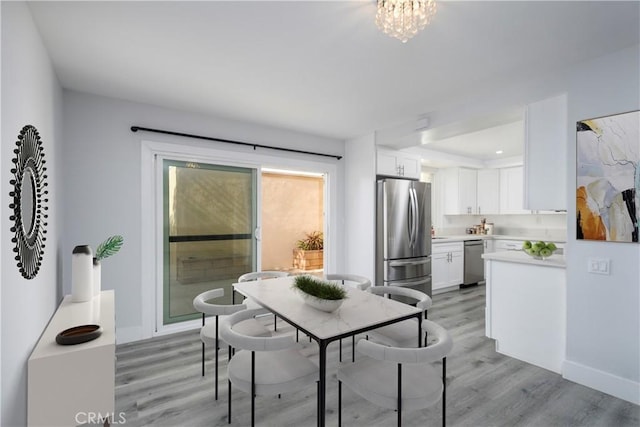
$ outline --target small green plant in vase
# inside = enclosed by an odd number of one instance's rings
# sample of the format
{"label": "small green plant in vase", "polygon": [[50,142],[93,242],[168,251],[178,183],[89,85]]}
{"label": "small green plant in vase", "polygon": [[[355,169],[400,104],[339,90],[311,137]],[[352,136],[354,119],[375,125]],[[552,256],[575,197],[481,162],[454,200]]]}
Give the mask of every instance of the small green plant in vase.
{"label": "small green plant in vase", "polygon": [[97,248],[96,253],[96,259],[99,261],[106,258],[116,254],[120,250],[123,245],[124,240],[122,236],[118,235],[115,235],[108,238],[100,244]]}
{"label": "small green plant in vase", "polygon": [[347,297],[347,292],[345,288],[337,284],[319,279],[308,275],[296,276],[294,280],[293,286],[306,304],[322,311],[329,312],[336,311]]}
{"label": "small green plant in vase", "polygon": [[114,255],[122,248],[124,241],[123,237],[119,235],[115,235],[109,237],[97,246],[95,257],[93,259],[93,278],[94,296],[99,295],[101,290],[101,260]]}

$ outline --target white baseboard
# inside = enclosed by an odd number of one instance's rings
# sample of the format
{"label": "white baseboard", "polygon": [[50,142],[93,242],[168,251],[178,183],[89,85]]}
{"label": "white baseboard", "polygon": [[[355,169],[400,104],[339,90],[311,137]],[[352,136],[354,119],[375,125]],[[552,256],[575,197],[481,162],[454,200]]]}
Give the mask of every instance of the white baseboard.
{"label": "white baseboard", "polygon": [[640,405],[640,383],[599,370],[571,361],[565,360],[563,368],[563,378],[577,383],[603,392],[638,405]]}
{"label": "white baseboard", "polygon": [[[201,320],[197,319],[197,320],[182,322],[166,326],[150,335],[144,333],[144,329],[142,326],[126,327],[122,327],[116,328],[116,343],[121,344],[148,339],[153,337],[160,336],[192,330],[199,329],[201,326]],[[213,322],[212,317],[206,322]]]}
{"label": "white baseboard", "polygon": [[134,327],[122,327],[116,328],[116,344],[122,344],[137,341],[144,339],[143,330],[142,326],[136,326]]}

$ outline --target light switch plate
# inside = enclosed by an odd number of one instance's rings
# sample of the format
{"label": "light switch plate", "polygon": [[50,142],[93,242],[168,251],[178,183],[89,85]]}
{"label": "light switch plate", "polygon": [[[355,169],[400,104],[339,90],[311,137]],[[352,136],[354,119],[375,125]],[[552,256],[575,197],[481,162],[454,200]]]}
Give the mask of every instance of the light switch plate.
{"label": "light switch plate", "polygon": [[587,271],[590,273],[608,275],[610,274],[610,259],[604,258],[589,258],[588,262]]}

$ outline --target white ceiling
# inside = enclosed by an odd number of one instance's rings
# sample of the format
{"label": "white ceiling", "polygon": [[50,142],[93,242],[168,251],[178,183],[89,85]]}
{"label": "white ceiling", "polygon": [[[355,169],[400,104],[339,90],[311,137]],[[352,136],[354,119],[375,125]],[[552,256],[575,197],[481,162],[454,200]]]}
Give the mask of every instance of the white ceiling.
{"label": "white ceiling", "polygon": [[429,26],[406,44],[382,34],[374,24],[375,0],[367,1],[312,1],[82,2],[32,2],[28,3],[64,88],[235,119],[341,139],[347,139],[396,125],[475,94],[476,90],[495,87],[640,43],[640,2],[582,1],[557,2],[525,1],[439,1],[437,14]]}

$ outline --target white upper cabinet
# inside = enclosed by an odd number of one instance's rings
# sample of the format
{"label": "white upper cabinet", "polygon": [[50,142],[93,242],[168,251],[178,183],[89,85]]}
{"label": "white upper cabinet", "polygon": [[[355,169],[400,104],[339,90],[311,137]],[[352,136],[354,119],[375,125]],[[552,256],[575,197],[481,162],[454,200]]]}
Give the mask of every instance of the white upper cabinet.
{"label": "white upper cabinet", "polygon": [[500,175],[498,169],[481,169],[477,171],[477,214],[482,215],[495,214],[499,214],[499,188]]}
{"label": "white upper cabinet", "polygon": [[459,213],[473,214],[477,214],[477,171],[474,169],[460,168],[458,172],[459,176],[459,185],[458,189],[459,193]]}
{"label": "white upper cabinet", "polygon": [[377,174],[380,175],[406,178],[419,179],[421,171],[421,164],[419,156],[398,151],[382,149],[378,148],[377,153]]}
{"label": "white upper cabinet", "polygon": [[478,170],[466,168],[442,168],[438,173],[442,181],[444,205],[443,214],[448,215],[477,215],[498,214],[500,206],[499,199],[499,185],[500,177],[498,169],[482,169]]}
{"label": "white upper cabinet", "polygon": [[565,94],[527,105],[525,112],[525,145],[524,162],[525,166],[524,179],[524,207],[531,210],[566,210],[567,204],[566,196],[567,132],[567,96]]}
{"label": "white upper cabinet", "polygon": [[492,169],[445,168],[438,171],[436,175],[438,185],[435,191],[441,194],[434,199],[434,203],[442,202],[443,206],[441,215],[470,215],[515,214],[532,213],[523,208],[523,166],[507,168]]}
{"label": "white upper cabinet", "polygon": [[441,169],[438,173],[442,180],[442,185],[444,206],[443,215],[477,214],[477,201],[476,197],[477,175],[476,170],[464,168],[447,168]]}
{"label": "white upper cabinet", "polygon": [[512,167],[510,168],[504,168],[500,169],[500,214],[515,214],[530,213],[530,211],[523,209],[523,167]]}

